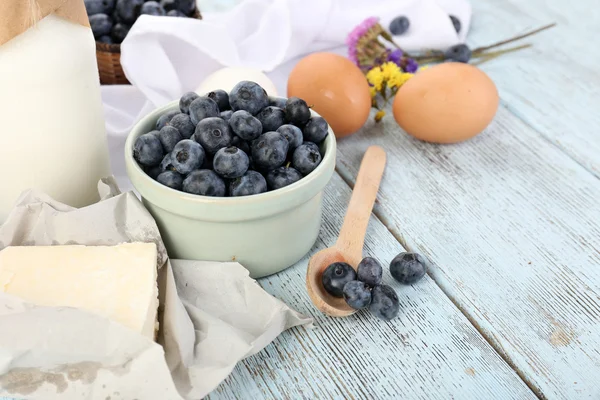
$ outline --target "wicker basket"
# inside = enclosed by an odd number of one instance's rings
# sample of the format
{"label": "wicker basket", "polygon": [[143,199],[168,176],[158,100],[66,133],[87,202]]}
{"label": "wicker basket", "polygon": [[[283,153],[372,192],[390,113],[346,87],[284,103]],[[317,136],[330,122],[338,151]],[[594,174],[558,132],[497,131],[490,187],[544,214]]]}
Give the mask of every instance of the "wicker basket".
{"label": "wicker basket", "polygon": [[[130,84],[125,75],[120,62],[121,54],[121,48],[120,44],[109,44],[98,42],[96,42],[96,54],[100,78],[100,83],[103,85]],[[197,9],[193,15],[193,18],[202,19],[200,12]]]}

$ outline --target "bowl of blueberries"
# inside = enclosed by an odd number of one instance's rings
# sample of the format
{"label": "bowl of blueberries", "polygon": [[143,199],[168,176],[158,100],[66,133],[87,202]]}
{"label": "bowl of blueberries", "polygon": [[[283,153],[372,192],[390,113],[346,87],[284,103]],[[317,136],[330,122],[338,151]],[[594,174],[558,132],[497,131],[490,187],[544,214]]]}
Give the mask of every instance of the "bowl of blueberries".
{"label": "bowl of blueberries", "polygon": [[203,95],[192,92],[186,93],[178,100],[153,112],[138,122],[129,135],[125,147],[125,159],[128,176],[139,193],[145,206],[155,219],[170,256],[174,258],[213,261],[235,261],[247,268],[253,278],[263,277],[280,271],[296,263],[309,252],[318,236],[321,223],[323,190],[332,177],[335,168],[336,146],[335,136],[328,124],[300,98],[271,98],[259,84],[249,81],[241,81],[228,93],[219,89]]}

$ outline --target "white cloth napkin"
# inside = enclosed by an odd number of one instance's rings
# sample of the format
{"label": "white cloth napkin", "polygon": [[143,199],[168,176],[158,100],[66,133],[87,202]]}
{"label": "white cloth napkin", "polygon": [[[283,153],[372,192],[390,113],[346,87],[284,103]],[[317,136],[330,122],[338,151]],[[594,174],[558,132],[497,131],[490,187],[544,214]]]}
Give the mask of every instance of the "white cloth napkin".
{"label": "white cloth napkin", "polygon": [[[443,49],[464,41],[470,25],[471,9],[468,0],[230,0],[198,0],[199,8],[205,7],[202,20],[165,17],[142,16],[137,20],[122,46],[122,64],[128,78],[134,86],[104,86],[103,93],[113,170],[120,184],[127,188],[122,151],[125,137],[135,122],[155,107],[161,106],[198,87],[206,76],[223,67],[251,67],[265,72],[272,79],[281,95],[285,95],[287,76],[300,57],[309,53],[327,50],[346,55],[344,43],[349,32],[365,19],[374,15],[386,29],[395,17],[402,15],[409,17],[411,27],[404,35],[395,37],[396,42],[407,51],[426,49]],[[450,13],[460,19],[463,29],[457,34],[449,17]]]}

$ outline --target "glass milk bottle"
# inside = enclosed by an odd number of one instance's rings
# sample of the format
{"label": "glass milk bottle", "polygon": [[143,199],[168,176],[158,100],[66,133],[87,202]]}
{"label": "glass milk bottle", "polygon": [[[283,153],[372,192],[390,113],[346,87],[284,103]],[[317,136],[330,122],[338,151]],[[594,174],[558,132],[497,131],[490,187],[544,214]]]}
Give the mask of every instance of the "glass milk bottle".
{"label": "glass milk bottle", "polygon": [[[68,0],[70,10],[58,9],[37,21],[34,25],[6,41],[7,35],[1,36],[5,41],[0,41],[0,172],[0,225],[4,222],[18,197],[23,191],[31,188],[44,192],[56,200],[75,207],[82,207],[98,201],[97,182],[110,174],[109,160],[95,51],[95,42],[88,24],[82,0]],[[45,2],[63,4],[54,0],[37,0],[43,11]],[[0,0],[8,8],[7,3],[23,4],[22,0]]]}

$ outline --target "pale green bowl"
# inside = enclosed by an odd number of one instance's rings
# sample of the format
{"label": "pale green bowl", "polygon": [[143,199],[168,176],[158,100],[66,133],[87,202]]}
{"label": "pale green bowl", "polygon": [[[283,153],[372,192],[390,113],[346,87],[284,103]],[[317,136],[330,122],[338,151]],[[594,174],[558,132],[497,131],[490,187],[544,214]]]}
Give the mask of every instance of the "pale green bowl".
{"label": "pale green bowl", "polygon": [[336,142],[332,129],[320,148],[324,154],[321,164],[311,174],[292,185],[270,192],[246,197],[220,198],[195,195],[171,189],[155,181],[146,174],[133,158],[133,146],[137,137],[154,129],[157,120],[163,113],[178,109],[178,101],[158,109],[141,120],[130,133],[125,144],[125,160],[128,175],[136,190],[141,194],[143,203],[155,219],[169,254],[170,258],[215,261],[237,261],[249,270],[252,277],[257,278],[276,273],[294,264],[307,254],[318,237],[321,223],[323,190],[332,177],[335,168]]}

